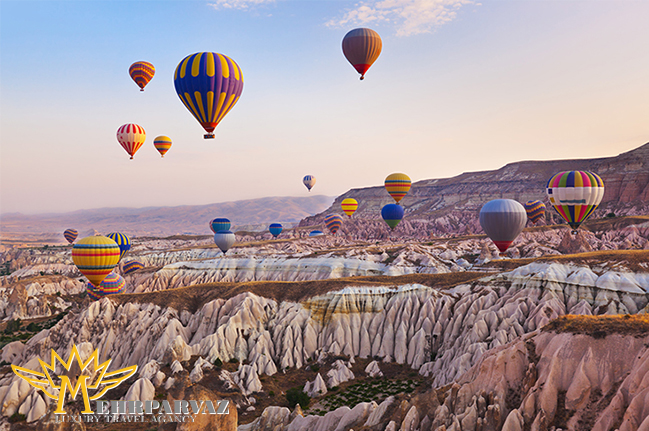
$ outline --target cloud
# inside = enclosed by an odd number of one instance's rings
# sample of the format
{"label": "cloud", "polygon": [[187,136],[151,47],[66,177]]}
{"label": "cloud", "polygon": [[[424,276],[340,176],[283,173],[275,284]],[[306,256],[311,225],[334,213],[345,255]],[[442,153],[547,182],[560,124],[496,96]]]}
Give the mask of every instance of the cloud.
{"label": "cloud", "polygon": [[247,10],[256,6],[257,6],[275,3],[275,0],[215,0],[207,4],[215,9],[232,9]]}
{"label": "cloud", "polygon": [[373,25],[381,23],[387,23],[395,25],[397,29],[397,36],[406,36],[431,32],[434,27],[442,25],[455,19],[457,12],[462,6],[472,4],[479,4],[472,0],[382,0],[380,1],[362,1],[356,4],[353,9],[346,11],[342,17],[328,21],[326,25],[332,27],[347,27],[353,25]]}

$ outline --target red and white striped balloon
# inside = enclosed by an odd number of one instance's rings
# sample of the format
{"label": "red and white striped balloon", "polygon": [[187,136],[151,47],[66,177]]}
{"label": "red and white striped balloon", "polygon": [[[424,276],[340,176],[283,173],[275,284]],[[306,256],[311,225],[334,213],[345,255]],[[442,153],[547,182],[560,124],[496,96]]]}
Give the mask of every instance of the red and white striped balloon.
{"label": "red and white striped balloon", "polygon": [[132,160],[134,155],[143,144],[146,137],[145,129],[136,124],[129,123],[120,127],[117,132],[117,139],[118,141],[131,157]]}

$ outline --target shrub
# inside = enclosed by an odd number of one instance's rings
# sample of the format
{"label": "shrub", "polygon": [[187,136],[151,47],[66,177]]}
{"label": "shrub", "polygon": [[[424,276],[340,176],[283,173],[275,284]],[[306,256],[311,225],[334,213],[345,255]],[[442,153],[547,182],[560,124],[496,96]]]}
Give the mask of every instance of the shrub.
{"label": "shrub", "polygon": [[274,397],[275,396],[275,392],[271,390],[270,392],[269,390],[269,395],[270,397]]}
{"label": "shrub", "polygon": [[26,330],[32,332],[37,332],[41,330],[40,326],[33,322],[32,322],[27,325]]}
{"label": "shrub", "polygon": [[310,367],[313,372],[318,372],[320,368],[321,367],[317,364],[312,364]]}
{"label": "shrub", "polygon": [[605,217],[608,218],[612,218],[616,217],[616,216],[614,212],[609,212],[611,213],[607,213]]}
{"label": "shrub", "polygon": [[9,321],[8,322],[6,328],[4,332],[8,334],[10,334],[14,332],[19,330],[21,326],[21,319],[17,318],[19,319],[13,319]]}
{"label": "shrub", "polygon": [[229,363],[238,364],[239,362],[240,361],[236,358],[231,358],[229,361]]}
{"label": "shrub", "polygon": [[223,363],[221,359],[217,357],[214,362],[214,364],[217,368],[221,368],[223,364]]}
{"label": "shrub", "polygon": [[296,387],[289,389],[286,393],[286,398],[288,402],[290,408],[293,409],[298,403],[304,409],[308,408],[311,398],[303,391],[301,387]]}
{"label": "shrub", "polygon": [[26,415],[17,413],[16,411],[9,419],[9,422],[13,423],[20,422],[24,422],[26,419]]}

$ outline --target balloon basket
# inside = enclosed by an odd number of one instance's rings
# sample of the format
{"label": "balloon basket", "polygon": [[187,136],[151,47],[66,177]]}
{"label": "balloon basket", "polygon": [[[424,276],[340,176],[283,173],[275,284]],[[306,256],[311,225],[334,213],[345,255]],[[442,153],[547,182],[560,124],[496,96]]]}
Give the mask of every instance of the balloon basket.
{"label": "balloon basket", "polygon": [[204,135],[204,139],[214,139],[215,137],[216,136],[212,133],[209,133]]}
{"label": "balloon basket", "polygon": [[571,233],[572,235],[576,235],[578,234],[578,230],[574,229],[572,231],[571,229]]}

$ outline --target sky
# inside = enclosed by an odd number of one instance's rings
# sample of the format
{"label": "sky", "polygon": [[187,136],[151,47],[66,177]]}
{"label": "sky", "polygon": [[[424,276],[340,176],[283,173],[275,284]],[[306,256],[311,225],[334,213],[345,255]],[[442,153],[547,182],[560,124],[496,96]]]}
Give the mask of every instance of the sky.
{"label": "sky", "polygon": [[[382,185],[387,174],[404,171],[413,180],[451,177],[468,171],[491,170],[515,161],[607,157],[628,151],[649,141],[649,34],[647,1],[517,1],[423,0],[340,1],[287,0],[47,1],[1,0],[0,5],[0,213],[52,213],[94,208],[197,205],[274,196],[309,196],[301,178],[309,173],[318,179],[311,193],[337,196],[353,188]],[[173,72],[183,57],[203,50],[229,55],[241,67],[245,81],[241,98],[215,130],[215,140],[203,140],[204,131],[174,93]],[[355,27],[370,27],[382,35],[383,51],[362,82],[341,51],[343,35]],[[132,161],[116,140],[116,130],[125,123],[138,123],[148,132],[145,142]],[[155,64],[156,74],[142,93],[127,73],[131,63],[143,60]],[[174,143],[163,159],[152,146],[154,137],[168,135]]]}

